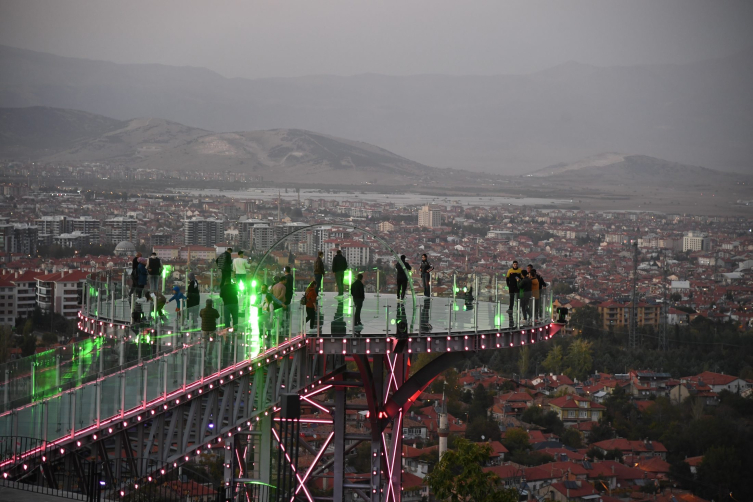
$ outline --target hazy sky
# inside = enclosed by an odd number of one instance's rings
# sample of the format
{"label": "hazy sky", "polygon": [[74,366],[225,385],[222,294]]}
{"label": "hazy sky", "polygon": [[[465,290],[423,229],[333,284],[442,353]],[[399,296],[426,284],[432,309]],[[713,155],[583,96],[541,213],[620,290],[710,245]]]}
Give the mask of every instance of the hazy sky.
{"label": "hazy sky", "polygon": [[426,73],[463,74],[528,73],[572,60],[599,65],[627,65],[647,63],[681,63],[723,55],[753,46],[753,1],[747,0],[353,0],[0,0],[0,44],[64,55],[126,63],[157,63],[206,67],[229,77],[264,77],[321,74],[349,75],[369,72],[398,75]]}

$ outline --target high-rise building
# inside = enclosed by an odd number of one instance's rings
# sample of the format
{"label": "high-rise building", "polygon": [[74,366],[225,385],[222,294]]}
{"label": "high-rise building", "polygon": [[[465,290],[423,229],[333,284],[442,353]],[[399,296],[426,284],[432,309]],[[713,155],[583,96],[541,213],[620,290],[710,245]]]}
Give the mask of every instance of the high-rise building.
{"label": "high-rise building", "polygon": [[325,243],[326,246],[324,260],[326,264],[330,265],[339,247],[346,259],[349,267],[361,267],[368,266],[371,262],[371,248],[366,244],[360,241],[350,240],[344,241],[340,243],[336,240],[330,240]]}
{"label": "high-rise building", "polygon": [[437,209],[433,209],[429,204],[419,210],[418,217],[418,224],[420,227],[433,228],[440,227],[442,223],[441,212]]}
{"label": "high-rise building", "polygon": [[63,233],[67,233],[69,231],[68,222],[68,217],[61,215],[55,215],[53,216],[44,216],[35,220],[35,224],[38,229],[39,234],[49,234],[53,236],[57,236]]}
{"label": "high-rise building", "polygon": [[683,238],[683,244],[682,248],[683,252],[690,251],[711,251],[711,241],[705,233],[696,232],[690,231],[685,234]]}
{"label": "high-rise building", "polygon": [[236,226],[238,230],[238,245],[242,248],[247,248],[251,246],[252,237],[251,236],[251,232],[252,228],[258,225],[267,225],[264,221],[256,219],[242,219],[237,222]]}
{"label": "high-rise building", "polygon": [[68,233],[79,232],[88,236],[88,244],[99,244],[100,240],[100,233],[101,221],[93,218],[90,216],[83,216],[78,218],[72,218],[68,220]]}
{"label": "high-rise building", "polygon": [[213,246],[224,241],[225,221],[211,218],[195,218],[184,220],[184,245]]}
{"label": "high-rise building", "polygon": [[117,244],[121,242],[126,241],[137,244],[137,230],[138,220],[124,217],[115,217],[104,221],[105,228],[105,232],[108,242]]}
{"label": "high-rise building", "polygon": [[36,255],[37,249],[38,230],[36,226],[26,224],[10,223],[4,222],[0,224],[0,252],[11,253],[16,253],[28,255]]}
{"label": "high-rise building", "polygon": [[36,226],[25,224],[14,224],[14,241],[13,252],[31,256],[37,253],[38,230]]}
{"label": "high-rise building", "polygon": [[250,246],[253,251],[258,252],[265,252],[279,239],[278,234],[279,236],[280,227],[267,225],[268,224],[260,224],[250,228]]}

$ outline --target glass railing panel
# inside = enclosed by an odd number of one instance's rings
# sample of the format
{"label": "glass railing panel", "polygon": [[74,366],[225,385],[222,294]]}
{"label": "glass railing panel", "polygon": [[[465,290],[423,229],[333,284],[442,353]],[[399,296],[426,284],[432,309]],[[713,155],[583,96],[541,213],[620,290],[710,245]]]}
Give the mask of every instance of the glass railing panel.
{"label": "glass railing panel", "polygon": [[125,411],[130,410],[142,405],[144,398],[144,383],[143,378],[144,372],[141,366],[136,366],[125,371],[125,383],[126,387],[125,402]]}
{"label": "glass railing panel", "polygon": [[206,343],[205,366],[204,377],[208,376],[218,372],[220,367],[219,364],[219,357],[221,357],[222,351],[222,344],[221,337],[214,335],[211,340]]}
{"label": "glass railing panel", "polygon": [[54,441],[70,434],[71,428],[70,426],[72,393],[67,393],[55,397],[47,401],[47,414],[48,412],[46,437],[47,441]]}
{"label": "glass railing panel", "polygon": [[183,387],[183,369],[184,351],[180,350],[166,356],[167,374],[167,392],[170,393]]}
{"label": "glass railing panel", "polygon": [[114,374],[100,381],[101,388],[100,419],[106,419],[120,413],[122,397],[122,378],[121,374]]}
{"label": "glass railing panel", "polygon": [[0,437],[7,436],[13,436],[13,426],[14,416],[12,413],[8,413],[0,417]]}
{"label": "glass railing panel", "polygon": [[79,388],[75,392],[75,401],[76,409],[74,426],[76,430],[80,430],[89,427],[96,421],[97,400],[97,387],[96,383],[92,383]]}
{"label": "glass railing panel", "polygon": [[42,437],[42,425],[44,417],[43,416],[44,412],[42,403],[36,403],[21,409],[17,411],[17,436],[24,437],[38,438]]}
{"label": "glass railing panel", "polygon": [[187,382],[195,382],[201,379],[202,373],[202,352],[205,346],[203,343],[191,342],[193,343],[190,347],[186,349],[188,358],[187,365],[187,373],[186,378]]}
{"label": "glass railing panel", "polygon": [[163,395],[163,383],[164,377],[161,359],[156,360],[145,363],[147,375],[147,388],[146,401],[150,402]]}

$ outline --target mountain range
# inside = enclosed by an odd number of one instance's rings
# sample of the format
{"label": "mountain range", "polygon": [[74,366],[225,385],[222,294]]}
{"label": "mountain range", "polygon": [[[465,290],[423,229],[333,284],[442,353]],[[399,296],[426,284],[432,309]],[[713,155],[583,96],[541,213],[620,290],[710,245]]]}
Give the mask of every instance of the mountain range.
{"label": "mountain range", "polygon": [[121,121],[85,112],[44,107],[0,109],[0,157],[11,159],[31,159],[43,162],[99,162],[118,163],[137,168],[164,170],[252,172],[267,181],[348,185],[379,182],[383,185],[404,185],[443,171],[404,158],[372,145],[304,130],[280,129],[262,131],[218,133],[187,126],[160,118],[146,118]]}
{"label": "mountain range", "polygon": [[158,117],[208,131],[250,131],[276,129],[299,129],[376,144],[422,164],[507,174],[527,174],[566,159],[581,159],[597,152],[636,152],[681,163],[748,173],[753,152],[753,100],[749,99],[753,82],[753,49],[718,59],[689,64],[619,67],[600,67],[571,63],[528,75],[462,76],[429,75],[397,76],[366,74],[347,77],[322,75],[293,78],[245,79],[224,77],[207,69],[158,65],[130,65],[63,57],[0,45],[0,107],[47,106],[81,110],[122,121],[138,117]]}

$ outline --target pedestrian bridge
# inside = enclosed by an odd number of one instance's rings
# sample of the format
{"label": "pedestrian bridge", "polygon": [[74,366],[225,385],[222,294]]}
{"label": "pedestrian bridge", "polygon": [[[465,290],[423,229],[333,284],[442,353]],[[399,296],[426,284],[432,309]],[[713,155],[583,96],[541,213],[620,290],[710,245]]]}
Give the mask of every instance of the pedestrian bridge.
{"label": "pedestrian bridge", "polygon": [[[459,363],[472,351],[509,349],[547,341],[561,328],[552,320],[550,288],[544,290],[533,309],[539,320],[525,325],[520,311],[507,312],[507,298],[496,291],[487,298],[423,297],[410,295],[403,304],[392,295],[368,293],[361,314],[363,329],[353,326],[353,299],[325,292],[315,321],[305,323],[305,312],[295,296],[289,310],[280,309],[273,315],[261,313],[254,288],[241,295],[239,325],[221,326],[215,335],[206,336],[172,311],[162,318],[157,314],[138,326],[130,323],[131,304],[121,283],[92,275],[78,323],[85,340],[31,357],[6,363],[0,372],[3,401],[0,411],[0,473],[7,482],[27,482],[57,490],[76,478],[79,492],[92,483],[81,460],[96,463],[97,475],[112,497],[128,497],[168,476],[171,469],[212,454],[224,459],[223,483],[233,497],[255,500],[343,500],[347,493],[368,501],[402,499],[400,454],[402,417],[410,405],[441,371]],[[358,478],[347,473],[345,456],[364,441],[371,444],[373,470]],[[345,424],[347,410],[368,411],[369,430],[361,434],[346,433]],[[436,354],[431,362],[411,376],[408,360],[420,353]],[[351,405],[346,398],[347,388],[362,388],[369,405]],[[323,427],[316,442],[301,439],[300,428]],[[205,293],[202,301],[211,296],[221,312],[224,306],[215,294]],[[322,480],[328,479],[333,491],[322,494]],[[298,458],[309,456],[307,466],[298,466]],[[154,305],[146,303],[142,310],[154,313]]]}

